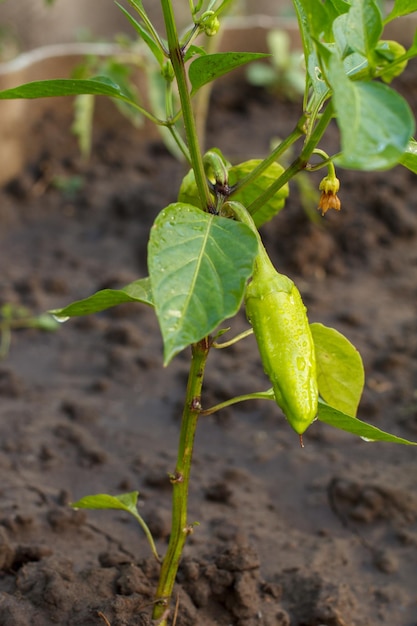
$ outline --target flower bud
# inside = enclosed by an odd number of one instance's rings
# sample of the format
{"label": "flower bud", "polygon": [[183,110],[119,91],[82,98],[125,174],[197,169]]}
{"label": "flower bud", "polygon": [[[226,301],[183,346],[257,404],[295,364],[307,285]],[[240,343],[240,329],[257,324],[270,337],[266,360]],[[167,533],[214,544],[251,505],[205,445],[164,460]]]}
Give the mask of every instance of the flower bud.
{"label": "flower bud", "polygon": [[198,24],[201,29],[207,36],[211,37],[217,34],[218,30],[219,32],[220,24],[219,19],[214,11],[209,10],[204,13],[198,23]]}

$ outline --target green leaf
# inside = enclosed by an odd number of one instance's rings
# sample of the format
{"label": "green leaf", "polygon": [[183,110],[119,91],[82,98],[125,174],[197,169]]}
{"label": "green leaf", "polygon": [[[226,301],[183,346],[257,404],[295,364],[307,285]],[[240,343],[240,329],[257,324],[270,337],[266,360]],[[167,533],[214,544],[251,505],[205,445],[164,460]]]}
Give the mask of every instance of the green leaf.
{"label": "green leaf", "polygon": [[133,282],[120,289],[104,289],[84,299],[72,303],[64,308],[51,310],[50,313],[63,321],[70,317],[81,316],[99,312],[123,303],[132,302],[140,302],[153,307],[153,301],[149,277],[133,281]]}
{"label": "green leaf", "polygon": [[315,97],[312,103],[312,108],[325,98],[329,89],[323,78],[323,73],[319,56],[317,50],[317,41],[329,43],[333,42],[332,25],[337,16],[344,13],[349,10],[350,5],[342,0],[333,0],[323,3],[316,0],[293,0],[294,6],[299,24],[300,32],[302,38],[305,60],[305,64]]}
{"label": "green leaf", "polygon": [[341,134],[342,153],[334,162],[343,167],[364,170],[386,169],[398,164],[406,149],[415,127],[413,115],[406,101],[396,92],[386,85],[375,82],[353,82],[345,74],[342,61],[333,53],[330,59],[327,77],[334,92],[334,104],[337,120]]}
{"label": "green leaf", "polygon": [[400,163],[417,175],[417,142],[413,139],[411,139],[404,154],[403,155],[400,160]]}
{"label": "green leaf", "polygon": [[398,17],[406,15],[411,13],[417,10],[417,0],[395,0],[394,6],[392,10],[386,18],[385,17],[384,23],[387,23]]}
{"label": "green leaf", "polygon": [[247,279],[251,274],[257,250],[256,237],[248,227],[241,223],[206,213],[195,207],[184,203],[176,203],[170,205],[159,214],[151,230],[148,251],[148,263],[153,295],[164,343],[164,365],[168,364],[175,354],[187,346],[200,340],[212,332],[220,323],[236,314],[241,304]]}
{"label": "green leaf", "polygon": [[[283,167],[277,163],[272,163],[258,178],[249,185],[236,193],[232,194],[231,199],[240,203],[247,207],[266,189],[281,176],[284,171]],[[289,185],[285,184],[262,208],[253,215],[254,222],[258,228],[271,219],[281,210],[283,209],[289,193]],[[229,178],[229,185],[232,186],[249,174],[262,162],[261,160],[253,159],[232,167],[228,170]]]}
{"label": "green leaf", "polygon": [[336,19],[343,21],[344,25],[345,36],[348,47],[369,59],[382,33],[383,29],[382,18],[380,10],[375,0],[352,0],[352,5],[348,13]]}
{"label": "green leaf", "polygon": [[328,404],[344,413],[355,416],[363,390],[364,382],[364,370],[361,356],[354,346],[340,333],[334,329],[314,322],[310,326],[314,342],[317,362],[317,380],[320,395]]}
{"label": "green leaf", "polygon": [[[161,67],[162,67],[165,61],[165,58],[162,50],[149,33],[146,28],[141,25],[123,6],[117,2],[115,3],[129,21],[138,34],[140,38],[144,41],[151,51],[153,55]],[[130,2],[134,7],[134,3]]]}
{"label": "green leaf", "polygon": [[205,49],[203,47],[195,45],[190,45],[187,49],[184,56],[184,61],[186,62],[190,60],[195,56],[200,55],[206,55],[207,53]]}
{"label": "green leaf", "polygon": [[330,406],[321,400],[319,401],[318,419],[323,422],[329,425],[349,433],[360,436],[367,441],[384,441],[408,445],[417,445],[417,443],[389,434],[354,417],[348,415]]}
{"label": "green leaf", "polygon": [[329,23],[326,5],[316,0],[293,0],[294,7],[296,11],[306,59],[307,59],[314,50],[315,46],[314,41],[321,39],[325,28]]}
{"label": "green leaf", "polygon": [[106,510],[122,510],[131,514],[138,522],[142,528],[148,541],[153,554],[159,562],[159,558],[153,538],[148,526],[138,512],[137,507],[137,503],[139,492],[135,491],[114,496],[107,494],[99,494],[86,496],[70,505],[75,509]]}
{"label": "green leaf", "polygon": [[88,509],[95,510],[108,509],[123,510],[132,514],[137,518],[137,501],[139,493],[138,491],[127,493],[115,496],[113,496],[106,494],[100,494],[85,496],[76,502],[70,504],[74,509]]}
{"label": "green leaf", "polygon": [[192,94],[195,94],[202,86],[231,71],[254,60],[258,60],[269,56],[269,54],[237,52],[226,52],[224,53],[206,54],[195,59],[190,65],[188,74],[192,89]]}
{"label": "green leaf", "polygon": [[349,1],[345,0],[329,0],[326,4],[327,11],[331,19],[331,23],[335,19],[340,15],[348,12],[351,6]]}
{"label": "green leaf", "polygon": [[103,95],[117,98],[137,107],[136,102],[130,98],[121,90],[119,86],[106,77],[97,77],[90,79],[59,79],[36,81],[6,90],[0,91],[0,99],[31,99],[47,97],[68,96],[84,94]]}

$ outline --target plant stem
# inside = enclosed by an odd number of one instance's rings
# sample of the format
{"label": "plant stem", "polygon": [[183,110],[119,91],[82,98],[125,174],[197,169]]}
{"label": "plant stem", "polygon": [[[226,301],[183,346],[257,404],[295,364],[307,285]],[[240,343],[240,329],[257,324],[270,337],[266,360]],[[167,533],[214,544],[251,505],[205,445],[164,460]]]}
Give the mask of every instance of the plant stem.
{"label": "plant stem", "polygon": [[328,104],[311,135],[306,142],[300,154],[275,182],[266,189],[247,209],[251,215],[255,214],[257,210],[261,209],[275,194],[279,189],[299,172],[305,168],[311,155],[322,137],[333,116],[333,108],[331,104]]}
{"label": "plant stem", "polygon": [[188,381],[185,404],[183,412],[176,468],[171,480],[173,486],[172,507],[172,522],[170,538],[168,548],[162,564],[159,582],[155,598],[155,604],[152,618],[157,626],[167,626],[167,613],[183,548],[187,537],[193,531],[193,526],[188,523],[187,516],[188,492],[194,440],[198,420],[201,410],[201,390],[206,362],[209,351],[209,339],[204,339],[198,343],[192,346],[192,357]]}
{"label": "plant stem", "polygon": [[[205,151],[207,123],[207,118],[210,101],[210,96],[212,92],[213,82],[209,82],[200,88],[195,97],[194,106],[196,125],[196,131],[201,146]],[[221,32],[214,37],[206,37],[207,42],[205,49],[208,54],[212,54],[218,51],[221,40]]]}
{"label": "plant stem", "polygon": [[198,139],[195,120],[192,108],[191,99],[188,86],[182,50],[179,42],[171,0],[161,0],[161,3],[167,36],[169,52],[172,65],[176,79],[181,106],[182,113],[186,136],[196,183],[202,205],[208,210],[214,209],[213,203],[210,193],[205,174],[201,152]]}
{"label": "plant stem", "polygon": [[240,402],[259,399],[264,400],[275,400],[274,391],[271,389],[263,392],[255,392],[235,397],[213,406],[208,409],[202,410],[200,414],[203,416],[207,416],[212,414],[222,409]]}
{"label": "plant stem", "polygon": [[239,341],[253,334],[253,329],[249,328],[231,339],[220,343],[213,341],[212,346],[212,347],[217,349],[221,349],[229,347],[233,345]]}
{"label": "plant stem", "polygon": [[[280,156],[286,152],[288,148],[304,134],[303,127],[306,118],[303,116],[291,134],[283,141],[253,170],[245,177],[238,182],[232,192],[240,191],[245,187],[253,182],[260,175],[273,163],[278,160]],[[229,198],[233,200],[233,192]]]}

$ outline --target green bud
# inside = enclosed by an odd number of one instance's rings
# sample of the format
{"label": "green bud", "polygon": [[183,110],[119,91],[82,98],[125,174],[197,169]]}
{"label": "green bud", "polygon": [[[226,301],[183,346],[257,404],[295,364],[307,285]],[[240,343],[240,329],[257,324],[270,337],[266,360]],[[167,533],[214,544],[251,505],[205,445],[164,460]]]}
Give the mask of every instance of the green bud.
{"label": "green bud", "polygon": [[203,14],[198,22],[200,28],[207,36],[211,37],[217,34],[218,30],[219,32],[220,24],[219,19],[214,11],[211,10],[204,13]]}

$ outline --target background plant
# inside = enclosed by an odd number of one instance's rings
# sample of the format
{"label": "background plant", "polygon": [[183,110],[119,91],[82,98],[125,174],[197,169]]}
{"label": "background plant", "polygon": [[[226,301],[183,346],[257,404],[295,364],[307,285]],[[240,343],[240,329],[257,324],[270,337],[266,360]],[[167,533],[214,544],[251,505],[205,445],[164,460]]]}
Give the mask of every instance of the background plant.
{"label": "background plant", "polygon": [[45,331],[53,331],[57,329],[59,325],[57,321],[48,313],[43,313],[39,315],[35,315],[27,308],[23,306],[10,303],[5,303],[0,308],[0,361],[8,355],[10,347],[13,331],[19,329],[26,329],[33,328]]}
{"label": "background plant", "polygon": [[[361,170],[389,169],[400,163],[416,173],[417,163],[414,119],[406,102],[389,84],[417,52],[417,37],[409,50],[383,37],[384,28],[390,21],[417,9],[411,0],[397,0],[391,13],[384,19],[375,0],[336,0],[323,4],[313,0],[293,0],[302,36],[306,75],[302,109],[296,127],[264,158],[233,164],[217,148],[204,152],[198,137],[193,101],[200,90],[222,75],[262,56],[252,53],[209,53],[196,43],[199,35],[215,36],[220,27],[219,19],[230,3],[226,0],[189,2],[191,25],[183,34],[178,34],[171,0],[161,0],[166,32],[163,37],[152,25],[141,0],[127,0],[134,13],[120,7],[155,59],[164,85],[164,114],[156,114],[132,98],[126,87],[107,75],[36,82],[0,92],[0,98],[31,98],[61,95],[108,95],[133,108],[168,132],[190,167],[182,183],[177,200],[160,211],[151,230],[148,249],[149,277],[141,278],[118,290],[105,289],[53,313],[59,320],[100,311],[123,302],[136,301],[154,308],[162,331],[165,366],[182,350],[191,346],[191,359],[181,426],[176,467],[170,475],[173,493],[172,526],[167,553],[160,559],[146,525],[136,510],[137,492],[115,496],[103,494],[83,498],[73,506],[89,508],[117,508],[133,514],[147,534],[155,557],[161,561],[161,572],[152,616],[155,624],[167,625],[174,582],[184,543],[193,529],[186,515],[194,436],[199,418],[234,403],[256,398],[276,402],[293,428],[301,436],[316,418],[366,439],[410,443],[358,420],[356,413],[363,387],[363,367],[359,354],[343,335],[320,324],[308,324],[305,309],[293,281],[275,270],[262,244],[258,230],[284,208],[289,182],[300,173],[326,168],[321,185],[321,212],[340,208],[335,166]],[[273,388],[237,396],[212,407],[203,407],[201,399],[205,365],[211,349],[224,349],[253,332],[251,328],[238,337],[224,336],[244,301],[259,345],[260,357]],[[319,146],[330,123],[335,118],[340,132],[340,151],[328,156]],[[276,162],[291,152],[293,156],[285,167]]]}
{"label": "background plant", "polygon": [[265,87],[276,93],[282,97],[292,100],[296,100],[304,93],[305,85],[305,69],[302,65],[302,52],[297,50],[291,52],[291,42],[289,34],[284,30],[276,29],[270,31],[267,35],[267,44],[271,55],[270,59],[270,63],[260,63],[255,62],[250,65],[247,70],[247,76],[248,80],[252,85]]}

